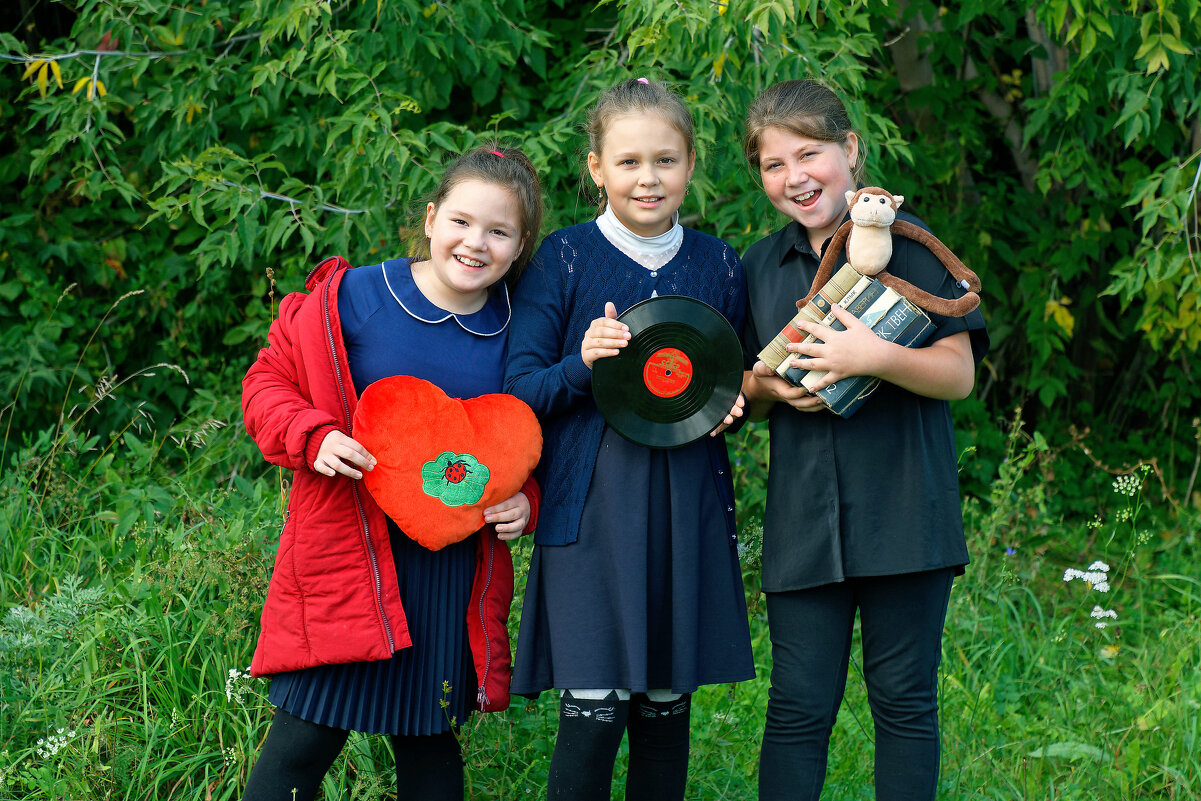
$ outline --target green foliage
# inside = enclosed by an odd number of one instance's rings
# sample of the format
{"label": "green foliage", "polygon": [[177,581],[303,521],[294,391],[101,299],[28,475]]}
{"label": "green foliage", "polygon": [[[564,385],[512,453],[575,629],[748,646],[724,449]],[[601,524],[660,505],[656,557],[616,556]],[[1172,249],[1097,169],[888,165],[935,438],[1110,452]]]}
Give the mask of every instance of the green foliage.
{"label": "green foliage", "polygon": [[[851,118],[864,136],[871,180],[895,191],[981,276],[992,344],[973,397],[957,405],[974,565],[955,587],[943,666],[945,797],[1201,798],[1198,729],[1197,459],[1201,458],[1198,186],[1201,146],[1197,0],[819,4],[814,0],[611,0],[590,5],[551,0],[424,2],[80,0],[37,3],[0,43],[0,349],[0,798],[237,798],[269,714],[261,682],[244,678],[282,505],[284,475],[265,466],[239,426],[239,379],[262,341],[281,293],[299,289],[315,258],[337,252],[360,264],[407,252],[418,213],[448,155],[494,137],[526,149],[546,181],[549,230],[592,215],[583,191],[583,112],[602,89],[641,74],[673,83],[695,114],[701,155],[683,220],[745,247],[781,224],[740,157],[741,116],[754,94],[778,79],[818,76],[854,99]],[[706,688],[696,701],[691,784],[699,798],[751,797],[769,659],[764,619],[751,617],[761,678],[735,688]],[[553,742],[554,700],[547,698],[469,722],[465,735],[472,797],[517,797],[539,792]],[[754,600],[768,449],[766,426],[745,426],[732,444],[747,584]],[[870,715],[861,682],[852,679],[831,752],[830,795],[870,798]],[[377,797],[391,793],[386,742],[355,736],[325,783],[329,797]],[[1061,578],[1096,561],[1109,565],[1110,595]],[[1138,476],[1138,494],[1113,498],[1114,475]],[[1116,612],[1117,623],[1096,630],[1090,606]],[[529,543],[517,546],[520,590]]]}
{"label": "green foliage", "polygon": [[[646,75],[672,82],[695,112],[701,155],[684,220],[745,246],[782,223],[758,191],[740,155],[741,115],[757,92],[776,80],[817,75],[852,98],[851,117],[864,136],[872,180],[896,190],[983,277],[993,350],[982,369],[977,401],[960,405],[965,435],[988,467],[1000,458],[994,423],[1016,405],[1056,443],[1066,442],[1070,423],[1113,434],[1090,445],[1117,459],[1130,432],[1149,432],[1185,461],[1164,466],[1174,489],[1187,479],[1194,411],[1201,397],[1192,362],[1201,343],[1197,200],[1201,106],[1195,58],[1201,6],[1196,0],[1151,3],[1098,0],[1008,4],[823,4],[790,0],[730,3],[707,0],[614,0],[593,6],[552,0],[357,3],[92,1],[35,8],[31,25],[1,35],[0,110],[5,117],[0,226],[0,400],[6,439],[20,443],[62,414],[62,391],[160,362],[178,365],[204,390],[230,394],[270,321],[276,293],[298,289],[314,258],[339,252],[360,263],[407,252],[418,212],[447,155],[493,137],[525,147],[546,180],[550,228],[576,222],[592,213],[581,190],[584,112],[598,92],[625,76]],[[186,387],[157,382],[138,400],[163,425],[187,409]],[[145,291],[129,312],[106,320],[91,351],[67,332],[94,324],[116,297],[136,288]],[[970,490],[983,491],[989,470],[966,471]],[[115,410],[97,429],[103,436],[123,425]]]}
{"label": "green foliage", "polygon": [[1053,468],[1055,459],[1036,438],[1026,438],[1016,420],[1009,439],[1010,467],[997,481],[988,504],[968,502],[965,514],[969,529],[978,533],[970,544],[974,562],[953,595],[944,648],[941,706],[958,708],[960,720],[949,732],[947,747],[973,749],[978,756],[949,777],[955,790],[948,797],[1201,798],[1201,765],[1197,760],[1195,727],[1188,723],[1201,701],[1195,666],[1201,655],[1195,633],[1201,584],[1175,570],[1192,560],[1198,546],[1194,513],[1178,527],[1165,527],[1165,508],[1147,500],[1154,477],[1150,465],[1107,481],[1106,494],[1088,517],[1071,516],[1046,523],[1036,504],[1050,494],[1041,474]]}
{"label": "green foliage", "polygon": [[[1020,404],[1039,429],[1063,443],[1070,423],[1108,431],[1112,436],[1092,446],[1117,454],[1111,443],[1131,430],[1164,429],[1163,440],[1185,448],[1192,435],[1188,412],[1178,418],[1171,411],[1196,409],[1201,398],[1192,368],[1198,346],[1196,319],[1201,303],[1197,288],[1199,231],[1194,183],[1201,140],[1195,35],[1201,7],[1195,0],[1154,4],[1066,1],[1036,4],[960,4],[956,7],[908,3],[887,52],[892,66],[872,81],[871,97],[895,97],[892,107],[912,152],[913,170],[885,162],[884,174],[943,238],[982,275],[993,349],[982,371],[978,395],[993,418]],[[975,428],[984,410],[968,406]],[[997,452],[990,446],[980,454],[992,461]],[[1159,380],[1170,371],[1180,380]]]}

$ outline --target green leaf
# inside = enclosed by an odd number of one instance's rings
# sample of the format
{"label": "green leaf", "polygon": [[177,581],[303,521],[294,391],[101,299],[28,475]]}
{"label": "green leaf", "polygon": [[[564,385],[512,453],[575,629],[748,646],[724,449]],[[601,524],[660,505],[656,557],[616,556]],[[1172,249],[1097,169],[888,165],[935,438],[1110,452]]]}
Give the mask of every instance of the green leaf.
{"label": "green leaf", "polygon": [[1175,36],[1170,34],[1165,34],[1159,39],[1165,48],[1182,55],[1191,55],[1193,51]]}
{"label": "green leaf", "polygon": [[1093,745],[1071,741],[1065,741],[1051,744],[1045,747],[1036,749],[1028,754],[1031,758],[1042,759],[1050,759],[1061,758],[1073,761],[1084,759],[1099,761],[1106,759],[1106,753]]}

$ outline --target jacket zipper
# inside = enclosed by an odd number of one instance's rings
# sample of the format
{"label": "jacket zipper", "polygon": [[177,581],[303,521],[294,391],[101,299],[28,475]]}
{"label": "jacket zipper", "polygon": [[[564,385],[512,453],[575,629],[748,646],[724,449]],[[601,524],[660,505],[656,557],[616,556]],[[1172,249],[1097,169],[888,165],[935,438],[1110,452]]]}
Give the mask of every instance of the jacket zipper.
{"label": "jacket zipper", "polygon": [[[351,487],[362,529],[374,581],[374,593],[378,612],[381,618],[390,652],[396,652],[395,642],[388,618],[382,602],[382,582],[376,554],[370,536],[369,524],[359,495],[358,484],[352,481]],[[351,420],[347,398],[336,351],[329,311],[329,297],[331,282],[327,282],[324,289],[323,306],[324,320],[330,352],[348,431],[351,427]]]}
{"label": "jacket zipper", "polygon": [[488,673],[490,669],[491,651],[485,613],[485,605],[493,574],[495,539],[487,533],[481,532],[480,536],[488,536],[488,550],[485,583],[481,593],[479,604],[479,613],[485,649],[484,665],[477,696],[477,701],[480,711],[484,711],[489,702],[486,690],[486,684]]}

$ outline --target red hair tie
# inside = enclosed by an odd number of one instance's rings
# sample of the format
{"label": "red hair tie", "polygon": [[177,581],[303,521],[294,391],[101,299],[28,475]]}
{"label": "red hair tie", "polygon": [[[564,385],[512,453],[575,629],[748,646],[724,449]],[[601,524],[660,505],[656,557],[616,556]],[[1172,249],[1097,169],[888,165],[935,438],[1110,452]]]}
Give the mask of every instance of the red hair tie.
{"label": "red hair tie", "polygon": [[490,151],[490,153],[498,157],[503,158],[504,158],[504,154],[498,151],[493,150],[495,151]]}

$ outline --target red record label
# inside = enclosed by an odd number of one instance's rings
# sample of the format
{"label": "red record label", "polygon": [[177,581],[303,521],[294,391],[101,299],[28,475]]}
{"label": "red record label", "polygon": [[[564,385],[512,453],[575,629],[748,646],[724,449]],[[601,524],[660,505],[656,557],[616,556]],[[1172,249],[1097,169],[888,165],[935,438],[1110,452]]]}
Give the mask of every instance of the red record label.
{"label": "red record label", "polygon": [[691,381],[693,373],[693,367],[691,361],[685,353],[677,348],[667,347],[657,351],[648,358],[643,368],[643,380],[648,390],[657,397],[670,398],[677,396],[687,388]]}

